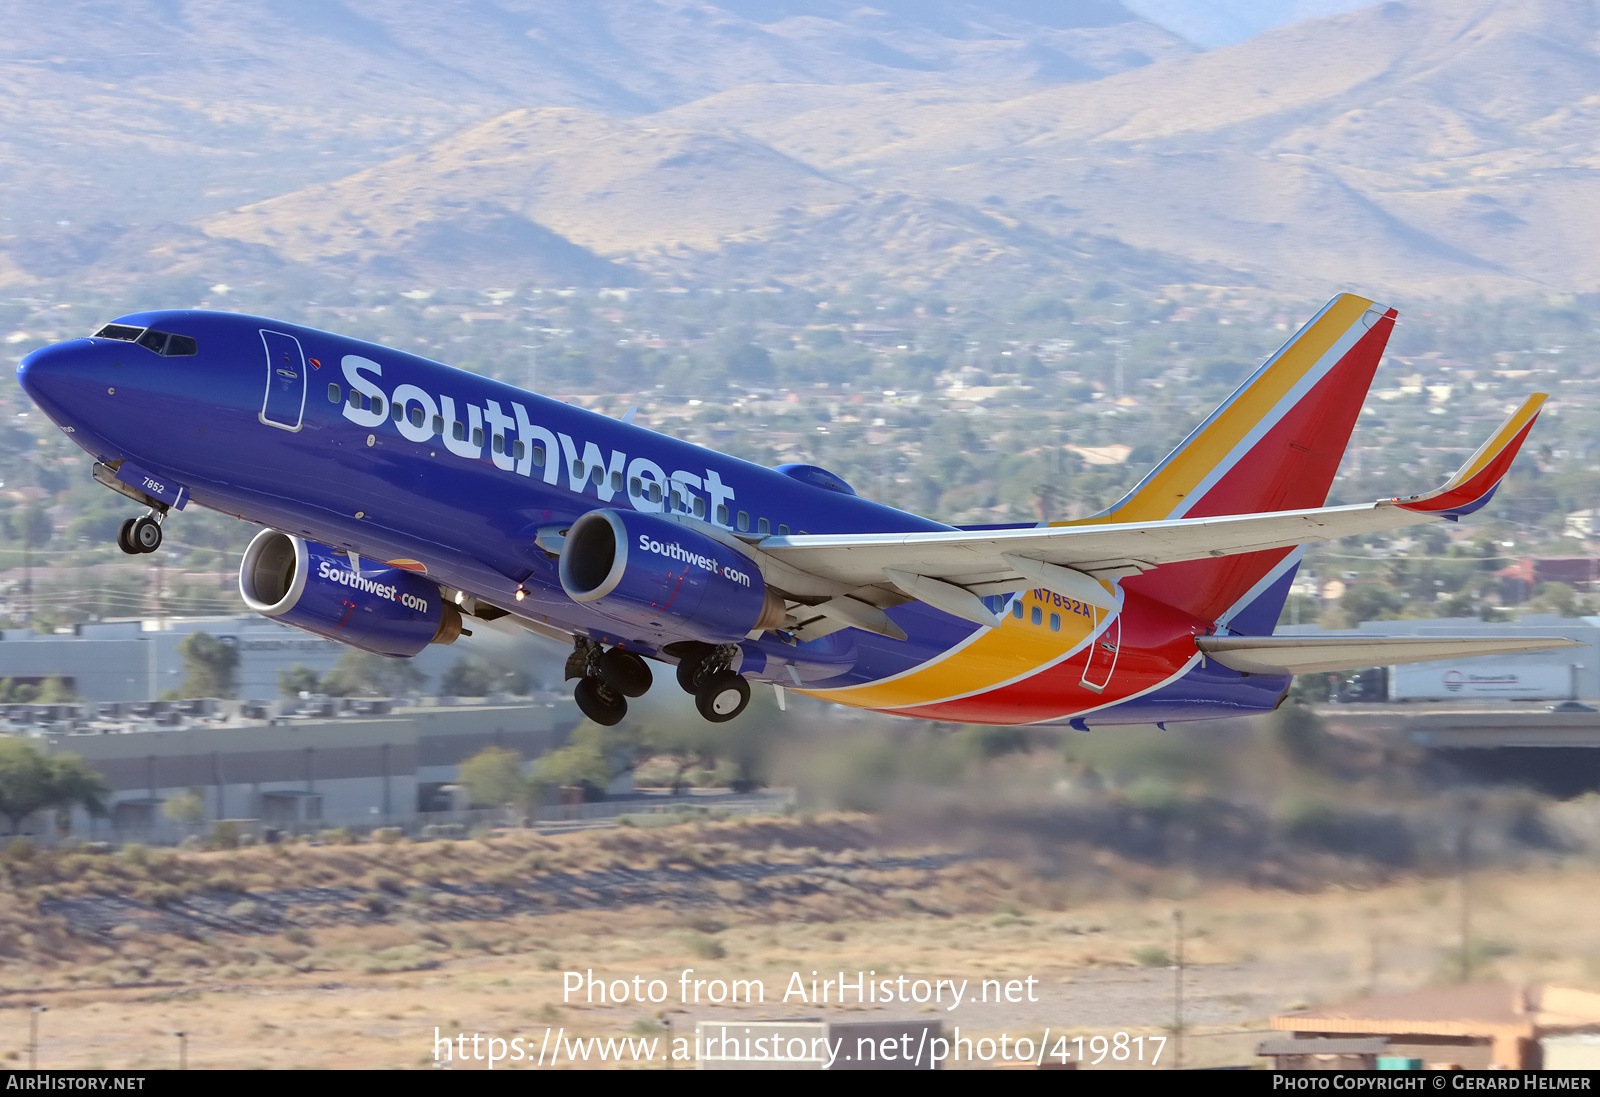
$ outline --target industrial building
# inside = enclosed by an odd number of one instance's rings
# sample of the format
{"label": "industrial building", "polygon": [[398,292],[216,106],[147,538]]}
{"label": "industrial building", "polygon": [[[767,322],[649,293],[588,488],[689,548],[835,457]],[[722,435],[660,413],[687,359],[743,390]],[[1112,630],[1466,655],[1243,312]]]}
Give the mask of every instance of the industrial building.
{"label": "industrial building", "polygon": [[1548,614],[1528,614],[1513,622],[1487,622],[1474,618],[1447,618],[1366,622],[1352,630],[1327,630],[1311,625],[1280,625],[1275,635],[1316,637],[1389,636],[1473,636],[1504,635],[1564,637],[1584,646],[1558,650],[1419,663],[1392,668],[1381,695],[1359,698],[1380,701],[1505,702],[1600,698],[1600,617],[1565,618]]}
{"label": "industrial building", "polygon": [[1540,1070],[1545,1069],[1593,1069],[1600,1065],[1600,994],[1553,986],[1526,986],[1502,983],[1478,983],[1369,998],[1344,1005],[1274,1017],[1270,1027],[1293,1037],[1265,1042],[1258,1053],[1273,1058],[1278,1069],[1351,1069],[1351,1056],[1377,1060],[1390,1056],[1421,1068]]}
{"label": "industrial building", "polygon": [[[238,649],[237,696],[266,700],[279,697],[279,673],[299,664],[325,675],[349,647],[253,614],[213,618],[176,618],[85,623],[60,632],[42,634],[26,629],[0,629],[0,678],[37,684],[48,678],[61,678],[73,694],[89,702],[151,700],[180,687],[186,669],[177,647],[190,633],[205,632]],[[480,629],[481,634],[448,646],[430,646],[410,661],[430,682],[437,683],[451,666],[468,655],[495,652],[503,662],[529,669],[548,685],[559,685],[566,651],[552,642],[524,633],[512,636]]]}
{"label": "industrial building", "polygon": [[[564,744],[580,717],[569,697],[506,704],[466,703],[390,707],[388,702],[368,702],[346,709],[347,715],[241,715],[246,706],[235,703],[206,716],[178,713],[175,724],[164,723],[167,713],[120,721],[56,721],[53,730],[36,730],[35,741],[48,751],[78,754],[106,778],[112,789],[107,816],[97,818],[77,809],[72,832],[85,838],[169,842],[220,819],[249,819],[268,829],[305,830],[332,827],[414,826],[424,815],[458,811],[466,806],[455,790],[459,762],[492,745],[514,751],[529,760]],[[195,790],[204,801],[206,822],[185,827],[165,816],[164,803]]]}

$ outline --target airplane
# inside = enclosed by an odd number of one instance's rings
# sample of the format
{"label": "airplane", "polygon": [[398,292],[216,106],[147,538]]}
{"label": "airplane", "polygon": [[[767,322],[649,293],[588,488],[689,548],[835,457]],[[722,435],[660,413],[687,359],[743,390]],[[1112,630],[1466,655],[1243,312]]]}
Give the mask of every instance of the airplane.
{"label": "airplane", "polygon": [[651,663],[669,665],[705,720],[728,721],[746,709],[752,681],[843,705],[941,721],[1004,725],[1160,724],[1268,712],[1285,702],[1293,674],[1570,646],[1571,640],[1518,637],[1274,637],[1305,544],[1462,518],[1488,504],[1533,425],[1545,395],[1531,395],[1442,487],[1345,507],[1323,505],[1398,313],[1346,293],[1332,299],[1117,504],[1087,519],[961,528],[864,499],[836,474],[808,463],[761,467],[603,415],[401,351],[262,317],[196,310],[138,312],[24,357],[18,380],[43,412],[94,459],[94,478],[147,509],[122,524],[117,543],[129,555],[158,551],[165,520],[191,503],[264,526],[245,550],[238,586],[247,607],[282,623],[384,656],[404,657],[470,633],[467,622],[511,623],[571,646],[565,670],[586,717],[613,726],[652,684]]}

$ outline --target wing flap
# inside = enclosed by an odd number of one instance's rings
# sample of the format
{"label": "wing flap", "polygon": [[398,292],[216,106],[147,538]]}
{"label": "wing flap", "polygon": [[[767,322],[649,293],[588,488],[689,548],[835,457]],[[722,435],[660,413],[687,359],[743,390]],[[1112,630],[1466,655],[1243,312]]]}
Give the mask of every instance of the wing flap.
{"label": "wing flap", "polygon": [[884,582],[886,569],[939,578],[995,572],[1003,554],[1012,554],[1109,578],[1105,573],[1128,574],[1172,562],[1264,550],[1383,531],[1440,520],[1440,515],[1404,509],[1387,500],[1377,503],[1303,511],[1083,527],[1056,527],[972,532],[966,531],[879,534],[801,535],[767,538],[758,549],[801,571],[856,587]]}
{"label": "wing flap", "polygon": [[1508,654],[1584,646],[1577,641],[1559,637],[1408,636],[1398,637],[1353,636],[1325,637],[1277,636],[1269,637],[1198,636],[1195,643],[1206,656],[1234,670],[1249,673],[1276,674],[1324,673],[1400,664]]}

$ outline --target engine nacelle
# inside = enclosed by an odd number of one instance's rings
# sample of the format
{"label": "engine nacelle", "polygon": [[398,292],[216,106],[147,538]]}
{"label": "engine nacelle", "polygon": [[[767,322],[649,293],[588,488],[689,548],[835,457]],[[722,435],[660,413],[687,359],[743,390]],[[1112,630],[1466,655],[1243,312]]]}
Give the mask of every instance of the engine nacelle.
{"label": "engine nacelle", "polygon": [[784,623],[786,609],[783,599],[768,589],[754,561],[740,552],[678,523],[648,514],[607,509],[589,512],[573,523],[566,536],[559,560],[560,582],[567,595],[618,622],[648,630],[643,634],[664,640],[690,638],[718,644],[738,641],[754,630],[772,628]]}
{"label": "engine nacelle", "polygon": [[393,568],[353,570],[347,557],[338,556],[328,547],[272,530],[263,530],[248,546],[240,570],[240,592],[248,608],[284,623],[366,651],[388,656],[413,656],[432,643],[452,643],[461,633],[461,616],[455,606],[447,603],[437,585],[412,572]]}

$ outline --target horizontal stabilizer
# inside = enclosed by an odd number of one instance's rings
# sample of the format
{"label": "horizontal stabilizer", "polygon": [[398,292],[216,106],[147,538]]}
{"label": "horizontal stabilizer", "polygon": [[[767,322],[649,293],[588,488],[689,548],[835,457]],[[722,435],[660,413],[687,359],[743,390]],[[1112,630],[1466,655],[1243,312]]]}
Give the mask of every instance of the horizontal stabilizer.
{"label": "horizontal stabilizer", "polygon": [[1251,637],[1243,636],[1199,636],[1195,643],[1205,655],[1232,669],[1247,673],[1282,674],[1327,673],[1390,665],[1508,654],[1583,646],[1580,642],[1560,637],[1492,636],[1401,636],[1397,637],[1365,636],[1312,637],[1298,636]]}

